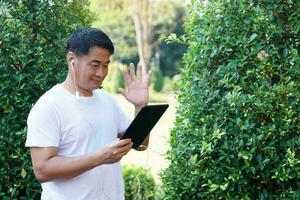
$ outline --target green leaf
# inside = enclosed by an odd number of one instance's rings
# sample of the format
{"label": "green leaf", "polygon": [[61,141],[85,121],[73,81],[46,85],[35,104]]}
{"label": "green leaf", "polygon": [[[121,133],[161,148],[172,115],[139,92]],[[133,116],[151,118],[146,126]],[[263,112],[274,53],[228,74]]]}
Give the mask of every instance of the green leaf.
{"label": "green leaf", "polygon": [[213,192],[219,188],[219,185],[215,184],[211,184],[209,187],[209,191],[212,192]]}
{"label": "green leaf", "polygon": [[228,186],[228,183],[224,183],[226,184],[220,185],[220,190],[221,188],[224,192],[227,188]]}
{"label": "green leaf", "polygon": [[258,34],[254,33],[250,36],[250,42],[251,42],[256,39],[257,35]]}
{"label": "green leaf", "polygon": [[22,167],[21,172],[20,174],[23,179],[26,177],[27,173],[25,169],[23,168]]}
{"label": "green leaf", "polygon": [[285,59],[288,55],[288,53],[289,53],[287,48],[286,47],[283,51],[283,56]]}

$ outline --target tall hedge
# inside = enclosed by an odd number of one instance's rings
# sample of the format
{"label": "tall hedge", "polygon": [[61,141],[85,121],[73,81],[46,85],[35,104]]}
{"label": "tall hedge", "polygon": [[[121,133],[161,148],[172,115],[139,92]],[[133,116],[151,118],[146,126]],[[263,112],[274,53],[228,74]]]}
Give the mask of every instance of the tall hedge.
{"label": "tall hedge", "polygon": [[162,178],[166,200],[231,199],[300,199],[300,54],[300,0],[222,0],[200,1],[193,0],[190,5],[188,20],[185,26],[189,49],[184,58],[185,65],[181,72],[181,80],[178,85],[179,91],[178,98],[179,104],[176,117],[175,127],[172,131],[170,140],[171,148],[167,156],[171,164],[162,174]]}
{"label": "tall hedge", "polygon": [[66,41],[73,29],[84,26],[88,26],[92,20],[92,16],[86,7],[88,0],[65,1],[57,0],[46,1],[30,0],[16,1],[10,0],[8,1],[0,1],[0,113],[0,199],[7,200],[40,199],[40,187],[33,175],[29,153],[28,149],[24,147],[26,136],[26,120],[29,112],[32,106],[45,91],[58,82],[63,80],[67,70],[65,58],[65,51]]}

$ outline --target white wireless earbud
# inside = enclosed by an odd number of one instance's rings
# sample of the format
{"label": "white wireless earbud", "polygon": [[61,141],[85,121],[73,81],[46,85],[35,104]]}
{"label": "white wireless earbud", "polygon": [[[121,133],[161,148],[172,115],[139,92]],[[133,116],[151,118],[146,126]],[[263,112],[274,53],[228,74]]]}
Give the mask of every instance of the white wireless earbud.
{"label": "white wireless earbud", "polygon": [[74,71],[74,60],[71,61],[72,70]]}
{"label": "white wireless earbud", "polygon": [[72,70],[74,74],[74,80],[73,78],[75,89],[75,93],[76,99],[79,99],[79,91],[77,89],[76,81],[76,77],[74,67],[74,60],[72,60],[71,63]]}

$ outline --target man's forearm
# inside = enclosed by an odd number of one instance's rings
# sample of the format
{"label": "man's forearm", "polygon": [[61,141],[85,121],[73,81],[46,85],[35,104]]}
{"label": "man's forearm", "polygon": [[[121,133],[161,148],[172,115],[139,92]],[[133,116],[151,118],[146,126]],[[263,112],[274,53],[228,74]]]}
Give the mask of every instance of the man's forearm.
{"label": "man's forearm", "polygon": [[100,150],[94,153],[76,157],[66,157],[58,156],[57,153],[58,151],[56,147],[31,147],[31,156],[35,175],[38,181],[44,182],[59,178],[70,178],[76,176],[96,167],[103,164],[112,164],[117,162],[125,155],[129,152],[132,147],[132,143],[130,139],[125,139],[123,140],[114,142]]}
{"label": "man's forearm", "polygon": [[71,178],[81,174],[95,167],[100,165],[103,160],[101,155],[100,155],[98,151],[97,153],[76,157],[67,157],[55,156],[46,161],[45,163],[35,170],[35,174],[38,180],[38,181],[43,182],[49,181],[53,179],[65,177]]}
{"label": "man's forearm", "polygon": [[137,116],[137,115],[144,106],[135,106],[135,116]]}

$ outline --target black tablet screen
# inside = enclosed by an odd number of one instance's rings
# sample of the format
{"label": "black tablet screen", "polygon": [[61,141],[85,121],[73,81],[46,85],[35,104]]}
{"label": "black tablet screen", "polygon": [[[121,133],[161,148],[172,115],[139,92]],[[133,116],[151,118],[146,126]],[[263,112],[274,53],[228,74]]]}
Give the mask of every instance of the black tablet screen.
{"label": "black tablet screen", "polygon": [[122,139],[131,138],[133,143],[133,148],[135,148],[139,147],[146,137],[150,132],[155,125],[166,110],[168,108],[168,104],[161,104],[159,105],[150,105],[144,106],[132,122],[121,138]]}

